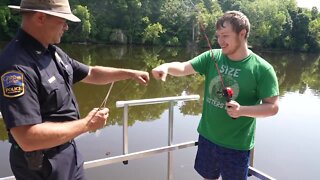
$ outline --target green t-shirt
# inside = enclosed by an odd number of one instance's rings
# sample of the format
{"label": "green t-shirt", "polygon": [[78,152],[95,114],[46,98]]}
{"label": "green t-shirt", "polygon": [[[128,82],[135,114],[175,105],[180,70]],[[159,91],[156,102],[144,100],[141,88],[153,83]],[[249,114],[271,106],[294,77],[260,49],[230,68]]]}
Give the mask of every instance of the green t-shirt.
{"label": "green t-shirt", "polygon": [[[221,79],[218,74],[215,63],[212,57],[211,51],[207,51],[196,57],[191,60],[191,64],[195,71],[205,76],[205,88],[202,115],[198,128],[199,134],[205,137],[209,140],[224,147],[240,150],[248,150],[254,147],[254,139],[256,123],[255,118],[247,117],[240,117],[236,119],[232,119],[227,113],[225,104],[227,100],[223,97]],[[233,61],[223,54],[220,48],[219,50],[213,50],[216,61],[220,70],[221,75],[223,79],[225,87],[231,87],[233,90],[233,95],[232,99],[236,101],[241,105],[253,105],[260,104],[262,99],[279,95],[278,81],[274,69],[267,61],[250,51],[250,55],[241,61]]]}

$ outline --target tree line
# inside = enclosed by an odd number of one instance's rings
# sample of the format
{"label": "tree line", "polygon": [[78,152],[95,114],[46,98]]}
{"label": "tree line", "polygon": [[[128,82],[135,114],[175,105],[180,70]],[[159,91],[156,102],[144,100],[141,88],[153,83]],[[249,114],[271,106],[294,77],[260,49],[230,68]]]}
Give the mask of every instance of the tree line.
{"label": "tree line", "polygon": [[[65,42],[120,44],[158,45],[171,46],[207,46],[204,35],[199,25],[203,25],[206,33],[214,47],[218,47],[215,35],[215,22],[226,10],[238,10],[247,15],[251,23],[251,33],[249,39],[249,44],[252,48],[261,49],[274,49],[312,52],[320,52],[320,16],[319,9],[315,7],[308,9],[297,7],[297,0],[275,0],[271,1],[267,0],[89,0],[69,0],[73,13],[81,19],[82,23],[69,23],[69,30],[62,39]],[[19,5],[21,0],[2,0],[0,3],[0,41],[7,41],[13,37],[20,25],[20,16],[9,9],[6,5]]]}

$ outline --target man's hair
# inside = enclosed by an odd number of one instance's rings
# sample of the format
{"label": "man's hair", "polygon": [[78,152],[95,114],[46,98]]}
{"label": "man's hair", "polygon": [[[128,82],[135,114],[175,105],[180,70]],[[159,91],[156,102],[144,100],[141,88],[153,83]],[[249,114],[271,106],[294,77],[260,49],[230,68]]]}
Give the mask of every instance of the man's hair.
{"label": "man's hair", "polygon": [[249,20],[246,15],[238,11],[226,11],[223,16],[219,18],[216,24],[216,28],[217,30],[223,28],[224,28],[224,24],[225,22],[229,22],[232,26],[233,31],[237,33],[240,33],[241,30],[245,29],[246,31],[245,39],[249,37],[250,29],[250,24]]}

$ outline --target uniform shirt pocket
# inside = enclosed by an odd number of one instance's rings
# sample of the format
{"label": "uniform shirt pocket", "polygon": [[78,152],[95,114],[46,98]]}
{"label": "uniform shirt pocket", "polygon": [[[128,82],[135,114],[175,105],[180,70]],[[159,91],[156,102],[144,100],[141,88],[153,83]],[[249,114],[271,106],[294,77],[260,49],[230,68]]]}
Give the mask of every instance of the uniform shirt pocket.
{"label": "uniform shirt pocket", "polygon": [[46,112],[58,111],[63,105],[64,100],[68,97],[68,93],[66,84],[65,84],[64,80],[59,73],[56,73],[51,76],[43,76],[46,78],[43,78],[42,83],[43,88],[45,93],[42,96],[41,94],[43,101],[42,105],[42,109]]}

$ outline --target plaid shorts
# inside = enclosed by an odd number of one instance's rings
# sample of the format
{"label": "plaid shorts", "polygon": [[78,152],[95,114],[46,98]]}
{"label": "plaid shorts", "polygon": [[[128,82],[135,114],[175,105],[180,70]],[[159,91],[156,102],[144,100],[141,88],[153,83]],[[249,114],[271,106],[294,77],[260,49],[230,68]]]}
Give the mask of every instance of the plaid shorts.
{"label": "plaid shorts", "polygon": [[248,171],[250,156],[250,150],[244,151],[225,148],[211,142],[203,137],[204,136],[199,135],[198,145],[198,149],[195,161],[195,165],[194,167],[197,172],[204,178],[209,179],[217,179],[221,176],[223,180],[247,180]]}

